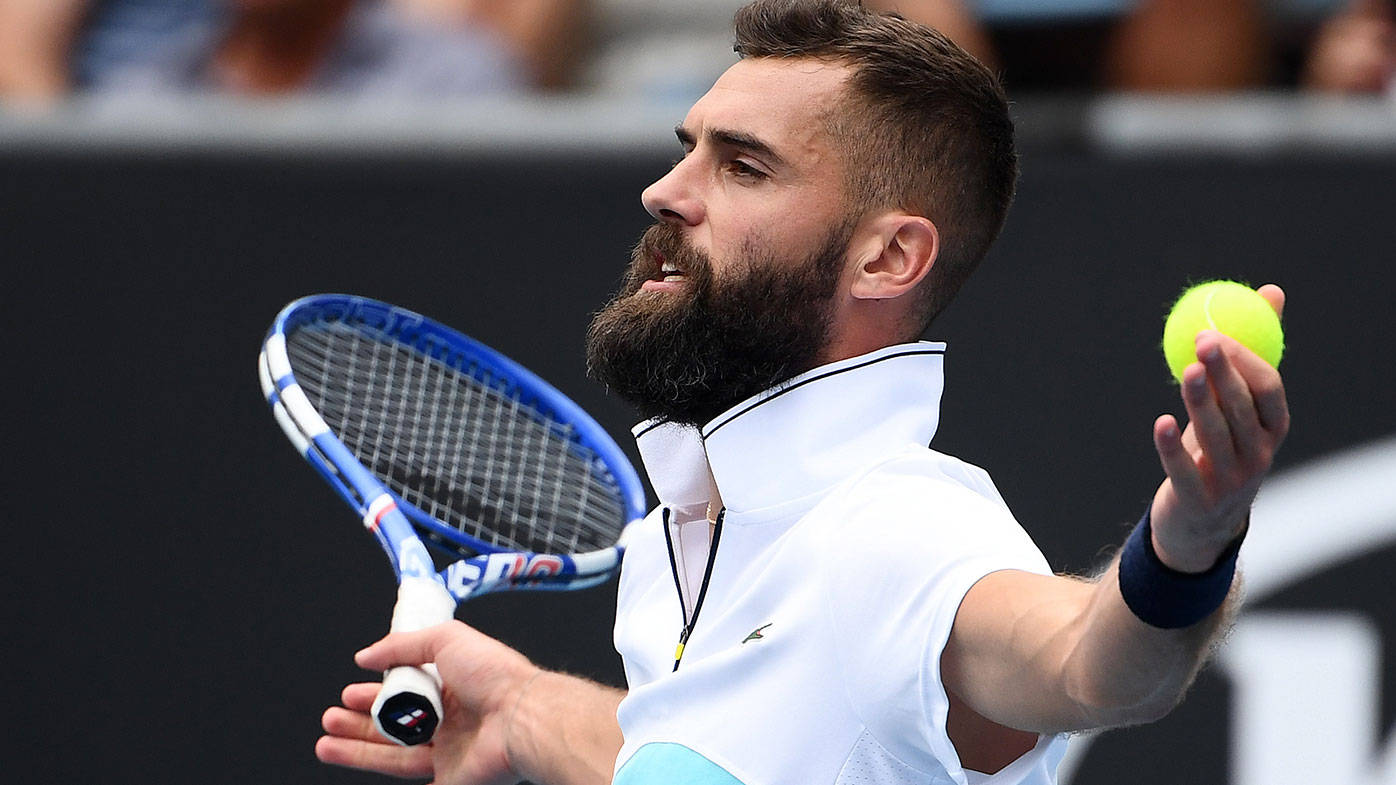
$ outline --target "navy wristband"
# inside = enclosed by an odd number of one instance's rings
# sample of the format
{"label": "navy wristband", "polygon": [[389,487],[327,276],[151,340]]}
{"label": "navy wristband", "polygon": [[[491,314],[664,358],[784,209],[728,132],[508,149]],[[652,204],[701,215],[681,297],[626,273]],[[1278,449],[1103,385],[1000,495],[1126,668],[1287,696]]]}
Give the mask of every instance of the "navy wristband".
{"label": "navy wristband", "polygon": [[1190,626],[1209,616],[1223,604],[1230,590],[1244,533],[1236,538],[1220,556],[1212,568],[1202,573],[1187,573],[1174,570],[1162,562],[1153,548],[1150,512],[1147,510],[1131,534],[1121,553],[1118,572],[1121,595],[1132,613],[1142,621],[1156,628],[1177,629]]}

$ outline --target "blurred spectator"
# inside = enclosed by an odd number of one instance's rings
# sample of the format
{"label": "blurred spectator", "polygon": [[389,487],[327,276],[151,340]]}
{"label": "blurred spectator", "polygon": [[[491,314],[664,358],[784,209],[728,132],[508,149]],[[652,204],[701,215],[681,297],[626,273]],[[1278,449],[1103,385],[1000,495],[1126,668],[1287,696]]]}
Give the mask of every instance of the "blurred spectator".
{"label": "blurred spectator", "polygon": [[394,0],[416,17],[458,27],[477,27],[490,30],[503,38],[522,60],[529,73],[531,85],[547,89],[565,88],[575,84],[580,59],[589,49],[591,0]]}
{"label": "blurred spectator", "polygon": [[732,51],[731,17],[744,0],[595,0],[595,48],[582,69],[580,84],[589,91],[689,103],[703,92],[736,59]]}
{"label": "blurred spectator", "polygon": [[1271,46],[1267,7],[1276,0],[980,0],[975,4],[998,52],[1009,90],[1223,91],[1258,87],[1268,82],[1271,65]]}
{"label": "blurred spectator", "polygon": [[[732,16],[748,0],[595,0],[595,47],[582,72],[580,83],[589,91],[608,92],[690,104],[737,58],[732,52]],[[980,57],[993,61],[988,40],[963,0],[866,0],[866,5],[881,10],[897,10],[904,15],[937,28]]]}
{"label": "blurred spectator", "polygon": [[1303,73],[1303,84],[1310,89],[1334,92],[1379,92],[1396,90],[1396,3],[1389,0],[1350,0],[1342,10],[1322,26],[1316,37]]}
{"label": "blurred spectator", "polygon": [[971,7],[967,7],[962,0],[864,0],[864,6],[879,11],[895,11],[905,17],[938,30],[991,68],[997,68],[997,57],[988,36]]}
{"label": "blurred spectator", "polygon": [[1261,0],[1142,0],[1115,28],[1103,59],[1105,86],[1111,89],[1137,91],[1210,92],[1257,88],[1266,84],[1270,70],[1271,44]]}
{"label": "blurred spectator", "polygon": [[99,91],[208,92],[255,96],[306,90],[333,94],[424,95],[431,96],[479,93],[515,87],[523,77],[500,42],[478,30],[446,30],[407,19],[401,10],[381,0],[225,0],[191,23],[149,40],[144,57],[91,72],[85,87]]}
{"label": "blurred spectator", "polygon": [[584,0],[36,0],[0,0],[0,95],[43,98],[72,91],[219,92],[246,96],[308,91],[344,95],[447,96],[506,90],[529,84],[560,84],[583,32]]}
{"label": "blurred spectator", "polygon": [[43,99],[56,96],[66,91],[68,83],[68,52],[85,10],[85,0],[0,0],[0,96],[24,99]]}
{"label": "blurred spectator", "polygon": [[1393,33],[1393,10],[1396,0],[975,0],[973,6],[987,30],[1010,90],[1094,90],[1176,92],[1212,92],[1299,87],[1332,91],[1377,91],[1390,84],[1396,37]]}

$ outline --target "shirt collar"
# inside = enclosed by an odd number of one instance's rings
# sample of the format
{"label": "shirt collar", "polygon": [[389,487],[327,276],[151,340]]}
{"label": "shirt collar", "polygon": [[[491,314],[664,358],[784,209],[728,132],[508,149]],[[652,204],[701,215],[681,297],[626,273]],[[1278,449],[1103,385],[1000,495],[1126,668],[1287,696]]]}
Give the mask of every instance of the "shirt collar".
{"label": "shirt collar", "polygon": [[853,473],[903,447],[928,445],[938,426],[939,404],[943,388],[944,343],[922,342],[892,346],[816,368],[737,404],[699,429],[655,420],[645,421],[633,429],[643,462],[662,505],[680,508],[709,500],[708,466],[727,509],[738,513],[768,507],[824,491]]}

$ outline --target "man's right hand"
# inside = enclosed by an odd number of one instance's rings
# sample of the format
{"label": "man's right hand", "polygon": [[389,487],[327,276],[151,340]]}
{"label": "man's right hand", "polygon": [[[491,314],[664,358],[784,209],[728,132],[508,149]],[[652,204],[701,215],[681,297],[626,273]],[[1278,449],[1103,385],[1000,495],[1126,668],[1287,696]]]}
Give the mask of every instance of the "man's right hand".
{"label": "man's right hand", "polygon": [[367,669],[381,671],[396,665],[435,662],[442,678],[444,716],[432,743],[415,747],[401,747],[378,734],[368,713],[381,685],[374,683],[349,684],[342,693],[343,707],[330,707],[321,720],[327,734],[316,745],[317,758],[326,763],[374,771],[398,777],[433,777],[437,785],[510,785],[522,777],[513,771],[508,746],[510,721],[526,686],[542,671],[519,652],[457,621],[414,632],[392,634],[356,654],[356,663]]}
{"label": "man's right hand", "polygon": [[316,744],[317,758],[326,763],[373,771],[397,777],[434,778],[435,785],[511,785],[524,778],[545,785],[588,785],[608,782],[622,742],[615,711],[625,692],[575,677],[544,671],[514,649],[457,621],[417,631],[391,634],[355,655],[361,667],[380,672],[394,666],[435,663],[442,679],[444,715],[431,744],[402,747],[379,735],[368,712],[381,686],[376,683],[349,684],[342,693],[343,707],[329,707],[321,720],[326,733]]}

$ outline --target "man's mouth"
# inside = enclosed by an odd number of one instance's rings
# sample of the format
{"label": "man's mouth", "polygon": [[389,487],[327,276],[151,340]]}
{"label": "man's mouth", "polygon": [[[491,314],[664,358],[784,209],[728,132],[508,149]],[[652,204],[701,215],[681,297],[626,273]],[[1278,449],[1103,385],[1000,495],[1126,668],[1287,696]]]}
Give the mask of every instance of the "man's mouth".
{"label": "man's mouth", "polygon": [[680,281],[684,279],[684,273],[676,264],[667,260],[661,261],[660,273],[658,280],[667,281]]}
{"label": "man's mouth", "polygon": [[686,279],[685,270],[677,263],[667,258],[662,251],[655,249],[651,251],[653,262],[657,264],[658,270],[650,275],[650,280],[660,282],[678,282]]}
{"label": "man's mouth", "polygon": [[658,270],[652,273],[648,279],[641,284],[641,290],[650,291],[658,291],[671,290],[681,285],[687,286],[687,277],[684,270],[676,263],[665,259],[663,255],[656,253],[654,261],[658,263]]}

